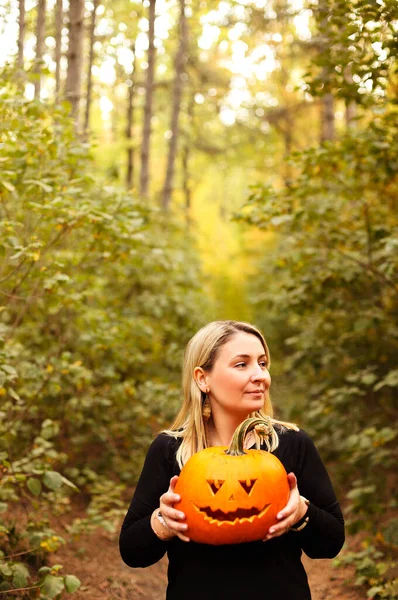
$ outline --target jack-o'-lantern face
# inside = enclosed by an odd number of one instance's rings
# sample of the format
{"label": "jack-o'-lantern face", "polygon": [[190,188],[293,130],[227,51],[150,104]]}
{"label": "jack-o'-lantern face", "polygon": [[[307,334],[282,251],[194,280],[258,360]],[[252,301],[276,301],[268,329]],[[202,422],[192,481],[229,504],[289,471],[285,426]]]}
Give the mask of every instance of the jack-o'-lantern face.
{"label": "jack-o'-lantern face", "polygon": [[286,504],[289,496],[289,488],[286,471],[280,461],[273,454],[260,450],[248,450],[243,456],[230,456],[225,453],[226,447],[211,447],[192,456],[181,471],[175,490],[181,497],[181,501],[174,506],[185,513],[188,526],[187,535],[194,541],[216,545],[263,539],[271,525],[277,522],[276,515]]}
{"label": "jack-o'-lantern face", "polygon": [[[193,503],[198,512],[202,514],[205,519],[211,522],[220,522],[233,523],[236,521],[249,520],[255,517],[262,517],[271,505],[267,502],[264,507],[253,506],[253,498],[250,497],[252,492],[255,497],[255,487],[259,479],[252,479],[238,480],[235,482],[219,479],[211,480],[213,479],[206,480],[210,490],[211,496],[209,499],[209,505],[200,506],[194,502]],[[229,509],[226,511],[219,508],[220,504]]]}

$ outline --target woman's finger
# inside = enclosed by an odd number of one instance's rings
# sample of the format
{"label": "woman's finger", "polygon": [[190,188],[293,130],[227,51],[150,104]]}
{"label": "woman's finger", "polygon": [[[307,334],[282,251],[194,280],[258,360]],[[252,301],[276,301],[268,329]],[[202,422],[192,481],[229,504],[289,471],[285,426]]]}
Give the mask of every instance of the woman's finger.
{"label": "woman's finger", "polygon": [[169,490],[170,492],[174,493],[175,486],[178,480],[178,475],[174,476],[170,479]]}
{"label": "woman's finger", "polygon": [[167,506],[171,506],[176,502],[180,501],[180,496],[174,492],[175,486],[178,479],[178,476],[173,476],[170,480],[168,491],[163,494],[160,498],[160,504],[163,504]]}
{"label": "woman's finger", "polygon": [[185,534],[187,529],[187,524],[183,522],[185,518],[185,514],[181,511],[174,508],[174,504],[180,500],[180,496],[174,492],[176,484],[178,480],[178,476],[173,476],[170,480],[169,489],[160,498],[160,507],[163,518],[167,528],[183,541],[191,541]]}
{"label": "woman's finger", "polygon": [[277,519],[281,521],[282,520],[288,517],[296,511],[298,507],[300,497],[297,485],[297,479],[293,472],[288,474],[288,481],[290,489],[289,499],[286,505],[277,515]]}
{"label": "woman's finger", "polygon": [[297,479],[293,472],[288,474],[288,480],[290,491],[288,501],[286,505],[276,516],[279,522],[275,525],[271,526],[264,541],[283,535],[288,532],[294,521],[294,517],[299,506],[300,497],[297,485]]}

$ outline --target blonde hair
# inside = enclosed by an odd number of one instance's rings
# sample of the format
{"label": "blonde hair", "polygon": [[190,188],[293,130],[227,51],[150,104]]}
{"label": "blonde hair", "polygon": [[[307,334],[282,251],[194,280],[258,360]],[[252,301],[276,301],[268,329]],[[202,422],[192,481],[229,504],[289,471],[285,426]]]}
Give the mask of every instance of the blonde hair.
{"label": "blonde hair", "polygon": [[[202,414],[202,407],[206,396],[199,388],[194,378],[194,369],[198,366],[207,371],[211,371],[217,358],[220,348],[230,340],[236,333],[242,332],[254,335],[259,339],[264,349],[269,368],[270,362],[270,353],[263,334],[254,326],[245,322],[229,320],[217,320],[209,323],[198,331],[187,344],[184,355],[182,379],[182,386],[183,400],[182,405],[174,421],[168,429],[162,431],[175,438],[182,438],[182,442],[179,447],[176,456],[180,469],[192,455],[208,446],[205,425]],[[272,425],[278,424],[289,429],[299,430],[295,424],[277,420],[273,418],[273,409],[268,391],[265,396],[264,407],[249,416],[270,417]],[[269,450],[274,451],[278,444],[277,440]]]}

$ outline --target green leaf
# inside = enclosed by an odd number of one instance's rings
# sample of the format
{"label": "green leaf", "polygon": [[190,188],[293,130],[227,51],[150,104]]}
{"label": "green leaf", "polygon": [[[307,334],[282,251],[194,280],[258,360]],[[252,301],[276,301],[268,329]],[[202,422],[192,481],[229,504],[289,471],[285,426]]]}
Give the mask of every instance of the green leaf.
{"label": "green leaf", "polygon": [[46,192],[52,192],[53,188],[49,185],[44,183],[44,182],[38,180],[28,179],[30,180],[25,180],[25,183],[28,183],[36,185],[40,187]]}
{"label": "green leaf", "polygon": [[54,599],[57,595],[61,594],[65,587],[63,579],[64,578],[51,575],[46,575],[44,579],[42,589],[42,593],[46,599],[50,600]]}
{"label": "green leaf", "polygon": [[377,391],[383,387],[386,386],[393,387],[397,387],[398,385],[398,369],[394,369],[394,370],[389,371],[385,378],[384,378],[374,386],[374,390]]}
{"label": "green leaf", "polygon": [[16,400],[21,400],[20,396],[18,394],[14,389],[10,387],[8,390],[9,395]]}
{"label": "green leaf", "polygon": [[383,591],[383,586],[379,585],[380,586],[374,586],[367,591],[367,597],[370,598],[374,598],[378,593]]}
{"label": "green leaf", "polygon": [[40,432],[41,437],[47,440],[51,439],[53,437],[59,433],[59,425],[52,420],[51,419],[47,419],[42,423],[41,430],[41,434]]}
{"label": "green leaf", "polygon": [[67,592],[72,593],[76,591],[81,585],[81,582],[76,576],[72,575],[68,575],[64,577],[65,590],[66,588]]}
{"label": "green leaf", "polygon": [[60,473],[53,471],[49,471],[45,472],[42,479],[44,484],[49,488],[49,489],[54,491],[59,489],[62,485],[63,481],[62,482],[62,477]]}
{"label": "green leaf", "polygon": [[25,565],[21,563],[17,563],[12,566],[13,572],[13,577],[12,581],[14,586],[19,588],[26,587],[28,583],[28,579],[31,577],[29,571]]}
{"label": "green leaf", "polygon": [[8,504],[4,502],[0,502],[0,514],[1,514],[7,511],[8,508]]}
{"label": "green leaf", "polygon": [[4,577],[10,577],[13,575],[13,571],[12,570],[8,565],[8,564],[4,562],[0,562],[0,574]]}
{"label": "green leaf", "polygon": [[79,488],[71,481],[65,477],[61,475],[61,477],[63,484],[68,486],[69,487],[70,487],[76,491],[79,491]]}
{"label": "green leaf", "polygon": [[371,385],[377,380],[377,376],[375,374],[371,373],[365,373],[361,378],[361,382],[366,385]]}
{"label": "green leaf", "polygon": [[29,478],[27,482],[27,486],[29,490],[33,495],[38,496],[40,495],[42,488],[42,486],[41,481],[35,478],[31,477],[32,478]]}
{"label": "green leaf", "polygon": [[8,582],[6,581],[2,581],[4,582],[0,583],[0,591],[7,591],[12,589],[12,585]]}
{"label": "green leaf", "polygon": [[17,377],[17,372],[15,368],[10,365],[6,364],[2,364],[4,365],[1,365],[1,368],[4,372],[13,377]]}
{"label": "green leaf", "polygon": [[15,187],[10,183],[6,181],[2,180],[0,180],[0,184],[4,186],[8,191],[13,192],[15,192]]}

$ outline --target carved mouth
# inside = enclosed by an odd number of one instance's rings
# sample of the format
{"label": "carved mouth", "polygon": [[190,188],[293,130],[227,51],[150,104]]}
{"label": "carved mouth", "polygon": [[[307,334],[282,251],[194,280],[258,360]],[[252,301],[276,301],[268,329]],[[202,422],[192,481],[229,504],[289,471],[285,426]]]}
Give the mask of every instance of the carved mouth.
{"label": "carved mouth", "polygon": [[245,521],[243,520],[251,521],[255,518],[261,518],[268,510],[271,504],[268,504],[260,511],[255,507],[248,509],[239,508],[238,510],[234,511],[225,512],[221,510],[213,510],[209,507],[203,507],[201,508],[195,505],[195,509],[203,515],[205,519],[211,522],[222,522],[233,523],[236,521]]}

